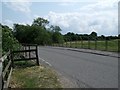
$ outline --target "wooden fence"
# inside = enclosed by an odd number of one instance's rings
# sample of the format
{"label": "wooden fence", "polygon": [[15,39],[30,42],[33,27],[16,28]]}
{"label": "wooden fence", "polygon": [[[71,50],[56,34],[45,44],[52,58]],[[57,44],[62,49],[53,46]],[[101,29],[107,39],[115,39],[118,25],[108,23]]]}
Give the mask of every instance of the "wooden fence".
{"label": "wooden fence", "polygon": [[38,46],[34,44],[35,45],[26,44],[22,44],[22,46],[19,50],[13,51],[11,50],[5,54],[2,58],[0,58],[1,63],[2,61],[2,71],[1,76],[2,88],[0,89],[8,88],[9,84],[12,71],[12,70],[15,66],[14,62],[19,61],[23,61],[24,59],[24,61],[28,60],[26,61],[31,60],[36,60],[36,64],[39,65],[38,52]]}
{"label": "wooden fence", "polygon": [[[22,61],[27,60],[25,61],[32,60],[36,60],[36,64],[39,65],[38,51],[38,46],[35,44],[22,44],[22,46],[20,50],[16,51],[12,51],[12,55],[13,61],[12,65],[14,68],[14,62],[17,61]],[[15,57],[16,56],[18,57]]]}
{"label": "wooden fence", "polygon": [[11,55],[11,51],[8,52],[8,53],[4,55],[1,59],[3,65],[2,66],[2,74],[1,75],[2,79],[1,77],[2,81],[2,89],[5,88],[7,88],[9,84],[10,79],[12,71],[12,62]]}

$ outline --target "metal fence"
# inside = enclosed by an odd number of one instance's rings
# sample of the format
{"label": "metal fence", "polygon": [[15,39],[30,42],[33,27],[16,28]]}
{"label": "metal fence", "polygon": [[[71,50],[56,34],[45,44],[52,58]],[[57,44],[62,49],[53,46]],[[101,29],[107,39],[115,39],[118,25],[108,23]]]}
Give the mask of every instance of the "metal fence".
{"label": "metal fence", "polygon": [[115,52],[119,52],[119,40],[117,39],[113,39],[115,40],[81,40],[77,41],[79,40],[73,41],[69,41],[62,43],[56,43],[51,46],[64,47],[74,48],[87,49],[99,50],[108,51]]}

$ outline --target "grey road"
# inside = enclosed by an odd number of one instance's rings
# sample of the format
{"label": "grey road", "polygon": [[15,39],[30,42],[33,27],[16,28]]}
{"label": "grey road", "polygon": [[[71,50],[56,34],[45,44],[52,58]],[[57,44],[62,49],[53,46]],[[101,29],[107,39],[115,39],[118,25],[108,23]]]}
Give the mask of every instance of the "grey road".
{"label": "grey road", "polygon": [[95,88],[118,88],[118,58],[111,57],[107,56],[97,55],[88,53],[76,52],[78,51],[63,50],[55,48],[49,47],[39,47],[39,57],[43,59],[56,70],[64,75],[70,79],[77,83],[78,87],[85,87],[83,86],[90,88],[88,87]]}

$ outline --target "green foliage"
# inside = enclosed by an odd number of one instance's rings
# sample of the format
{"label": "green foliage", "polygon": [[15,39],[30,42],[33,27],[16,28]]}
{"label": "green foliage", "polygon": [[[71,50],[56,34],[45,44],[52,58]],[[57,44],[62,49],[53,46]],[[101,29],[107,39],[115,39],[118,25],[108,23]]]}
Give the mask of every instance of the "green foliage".
{"label": "green foliage", "polygon": [[3,26],[2,24],[2,45],[3,55],[5,51],[6,52],[11,49],[15,50],[18,49],[18,45],[19,45],[17,40],[16,39],[13,35],[13,33],[11,29],[7,26]]}
{"label": "green foliage", "polygon": [[32,25],[35,26],[43,26],[43,27],[48,24],[49,24],[49,21],[43,18],[39,17],[36,19],[35,18]]}
{"label": "green foliage", "polygon": [[97,36],[97,33],[95,32],[93,32],[91,33],[89,38],[92,40],[96,40]]}
{"label": "green foliage", "polygon": [[64,41],[62,34],[60,32],[61,30],[59,26],[53,26],[53,24],[50,28],[51,30],[53,43],[63,43]]}
{"label": "green foliage", "polygon": [[76,34],[72,32],[68,32],[68,33],[64,35],[64,40],[69,42],[70,41],[83,40],[110,40],[119,39],[120,37],[120,35],[116,36],[108,36],[100,35],[102,36],[97,36],[97,33],[96,32],[92,32],[92,33],[88,35],[89,34]]}
{"label": "green foliage", "polygon": [[79,38],[78,34],[74,34],[73,32],[68,32],[68,33],[64,35],[64,39],[67,41],[75,41],[79,39],[80,37]]}
{"label": "green foliage", "polygon": [[61,30],[59,26],[53,26],[53,24],[50,28],[46,29],[46,25],[49,24],[49,21],[45,20],[47,19],[40,18],[36,18],[38,19],[34,19],[33,23],[30,27],[30,25],[26,25],[14,24],[14,35],[18,40],[19,42],[24,43],[31,44],[35,43],[33,44],[45,45],[49,45],[53,43],[63,43],[64,40],[62,34],[60,32]]}
{"label": "green foliage", "polygon": [[[99,36],[98,37],[96,32],[92,32],[92,33],[88,35],[89,34],[76,34],[72,32],[68,32],[67,34],[63,35],[61,33],[62,30],[61,29],[59,26],[49,25],[49,21],[43,18],[40,17],[35,19],[34,20],[32,24],[33,25],[28,25],[14,24],[13,32],[12,29],[11,31],[9,27],[5,26],[3,28],[4,32],[3,30],[3,40],[8,42],[4,42],[3,45],[7,45],[9,46],[5,47],[4,48],[5,51],[9,49],[7,48],[10,48],[15,47],[11,44],[18,42],[19,41],[20,43],[33,44],[46,45],[50,45],[54,43],[58,43],[63,44],[65,40],[67,42],[71,41],[90,40],[94,41],[95,40],[109,40],[116,39],[120,38],[120,34],[119,37],[115,36],[107,36],[107,37],[103,35]],[[15,35],[16,39],[14,37]]]}

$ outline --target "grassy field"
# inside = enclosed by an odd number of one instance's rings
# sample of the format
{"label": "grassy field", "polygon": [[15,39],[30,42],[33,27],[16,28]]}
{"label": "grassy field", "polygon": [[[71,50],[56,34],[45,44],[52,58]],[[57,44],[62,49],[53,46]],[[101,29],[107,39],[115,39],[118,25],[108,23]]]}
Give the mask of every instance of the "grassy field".
{"label": "grassy field", "polygon": [[58,78],[55,72],[56,71],[54,71],[47,67],[40,65],[41,66],[36,66],[32,63],[31,62],[27,62],[23,61],[24,62],[16,63],[17,68],[16,66],[15,69],[13,71],[10,83],[10,87],[13,88],[61,88],[61,86]]}
{"label": "grassy field", "polygon": [[[63,45],[61,44],[59,46],[64,46],[64,47],[72,47],[72,48],[96,49],[96,50],[105,50],[105,51],[118,52],[118,40],[109,40],[109,41],[107,41],[107,46],[106,46],[106,41],[104,40],[104,41],[96,41],[96,42],[95,41],[74,41],[74,42],[72,41],[72,42],[68,42],[63,44]],[[57,46],[58,46],[58,45]]]}

